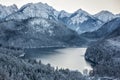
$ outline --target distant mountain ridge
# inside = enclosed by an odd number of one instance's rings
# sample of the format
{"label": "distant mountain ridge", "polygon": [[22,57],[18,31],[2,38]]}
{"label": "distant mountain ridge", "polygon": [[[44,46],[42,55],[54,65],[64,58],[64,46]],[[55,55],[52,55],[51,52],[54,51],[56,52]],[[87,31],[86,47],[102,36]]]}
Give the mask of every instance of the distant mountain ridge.
{"label": "distant mountain ridge", "polygon": [[102,27],[97,30],[92,32],[87,32],[80,35],[82,36],[93,39],[98,38],[103,38],[109,35],[110,33],[111,35],[111,31],[112,32],[118,28],[120,27],[120,18],[116,18],[112,20],[107,23],[105,23]]}
{"label": "distant mountain ridge", "polygon": [[[6,7],[5,9],[3,8],[4,9],[1,8],[2,12],[1,14],[2,16],[0,18],[3,19],[7,20],[16,19],[26,19],[32,17],[39,17],[51,20],[51,19],[55,21],[60,21],[65,24],[69,28],[75,31],[80,34],[86,32],[91,32],[98,29],[105,23],[108,21],[109,21],[117,17],[119,17],[119,15],[115,15],[110,12],[106,11],[101,11],[101,12],[94,15],[92,15],[85,11],[81,9],[78,10],[73,13],[69,13],[65,11],[61,10],[63,11],[58,11],[56,10],[52,7],[45,3],[46,4],[44,4],[40,2],[38,3],[30,3],[23,5],[19,10],[16,5],[10,6],[9,7],[3,6],[1,4],[1,7]],[[105,18],[104,20],[102,19]],[[6,13],[3,13],[4,12]],[[3,14],[5,15],[2,15]]]}
{"label": "distant mountain ridge", "polygon": [[[82,34],[86,33],[93,32],[101,28],[106,22],[103,21],[85,11],[81,9],[78,10],[73,13],[68,13],[65,11],[58,11],[56,10],[52,7],[47,4],[44,4],[40,2],[41,3],[30,3],[23,5],[19,10],[16,5],[6,7],[1,5],[2,8],[3,6],[3,9],[1,8],[2,13],[0,13],[1,15],[4,14],[4,16],[1,16],[0,19],[1,19],[0,24],[0,43],[6,46],[11,46],[18,47],[29,48],[46,47],[44,46],[51,47],[55,46],[57,47],[74,46],[78,45],[80,46],[83,44],[87,44],[85,43],[90,41],[89,40],[80,36]],[[119,15],[116,16],[119,17]],[[107,18],[109,18],[108,16]]]}
{"label": "distant mountain ridge", "polygon": [[116,14],[116,15],[111,12],[103,10],[103,11],[100,12],[94,15],[95,17],[103,21],[103,22],[107,22],[112,20],[113,19],[118,18],[116,17],[120,17],[120,16]]}
{"label": "distant mountain ridge", "polygon": [[103,23],[103,22],[91,15],[85,11],[81,9],[78,10],[70,15],[69,17],[64,17],[59,19],[64,23],[71,29],[77,32],[79,33],[77,34],[80,34],[86,32],[90,32],[95,30],[99,28]]}

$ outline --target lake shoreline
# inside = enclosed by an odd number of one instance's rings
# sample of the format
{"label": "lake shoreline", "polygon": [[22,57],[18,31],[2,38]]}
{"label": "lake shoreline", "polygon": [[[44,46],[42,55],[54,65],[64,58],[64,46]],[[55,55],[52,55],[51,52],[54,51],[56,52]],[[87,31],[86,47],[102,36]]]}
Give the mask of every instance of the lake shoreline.
{"label": "lake shoreline", "polygon": [[[50,64],[54,67],[62,68],[67,69],[81,71],[79,72],[83,72],[84,69],[89,69],[89,67],[86,67],[90,64],[87,64],[89,63],[85,61],[84,54],[87,48],[74,47],[70,48],[60,47],[51,47],[47,48],[37,48],[39,49],[34,48],[30,49],[26,49],[27,55],[26,53],[24,58],[30,58],[31,55],[32,59],[33,57],[37,57],[33,59],[38,59],[36,60],[39,61],[39,60],[45,64]],[[81,64],[86,65],[88,65],[82,67],[82,70],[80,70]],[[76,66],[78,68],[74,69],[75,67],[74,65],[78,65]],[[29,54],[27,51],[27,50],[30,52]],[[40,51],[42,53],[37,53]],[[32,53],[33,51],[34,53],[34,54]],[[74,56],[75,58],[75,59],[73,58]],[[57,62],[54,61],[59,61]],[[64,63],[61,62],[63,61]],[[82,51],[82,55],[81,53]],[[62,67],[61,66],[62,63]],[[49,52],[46,52],[47,51]],[[59,58],[60,57],[62,58]],[[63,59],[65,60],[62,60]]]}

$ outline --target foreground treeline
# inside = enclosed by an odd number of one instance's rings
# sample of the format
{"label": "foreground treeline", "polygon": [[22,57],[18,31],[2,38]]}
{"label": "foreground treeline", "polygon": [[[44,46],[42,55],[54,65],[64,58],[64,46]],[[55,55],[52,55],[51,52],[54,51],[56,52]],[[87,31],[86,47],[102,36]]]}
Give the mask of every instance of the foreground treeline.
{"label": "foreground treeline", "polygon": [[75,71],[71,71],[68,69],[56,69],[50,66],[52,65],[49,64],[45,65],[41,63],[41,60],[40,62],[36,62],[36,60],[35,60],[24,59],[20,58],[20,55],[24,53],[24,51],[20,50],[4,48],[0,48],[0,80],[99,80],[97,79],[102,80],[109,80],[109,78],[101,77],[101,79],[97,76],[91,76],[87,75],[87,76],[80,73],[81,72]]}
{"label": "foreground treeline", "polygon": [[[76,71],[71,71],[68,69],[56,69],[49,64],[45,65],[41,63],[41,60],[40,62],[36,62],[36,60],[24,59],[20,58],[20,55],[25,53],[23,52],[25,51],[20,50],[4,48],[1,47],[0,50],[0,80],[113,80],[113,78],[107,77],[100,77],[96,75],[95,76],[91,75],[94,73],[90,73],[90,75],[81,74],[80,72]],[[118,79],[117,79],[115,80],[120,80]],[[93,72],[92,70],[91,72]]]}
{"label": "foreground treeline", "polygon": [[58,70],[59,69],[54,69],[54,68],[49,65],[51,64],[45,65],[40,62],[38,63],[34,60],[24,60],[20,58],[19,58],[15,55],[13,54],[19,54],[19,55],[22,54],[22,51],[10,50],[11,49],[0,48],[0,80],[87,80],[86,77],[82,76],[83,75],[79,72],[75,71],[71,71],[67,69],[66,70],[62,69]]}

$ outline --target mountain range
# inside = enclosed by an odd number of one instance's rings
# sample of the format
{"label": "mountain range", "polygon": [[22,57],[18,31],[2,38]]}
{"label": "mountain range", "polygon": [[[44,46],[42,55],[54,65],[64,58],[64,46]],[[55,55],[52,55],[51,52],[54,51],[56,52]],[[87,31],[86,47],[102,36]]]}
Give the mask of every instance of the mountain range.
{"label": "mountain range", "polygon": [[89,42],[89,39],[86,39],[86,36],[80,36],[87,33],[91,33],[98,30],[108,22],[118,17],[119,17],[119,15],[115,15],[110,12],[106,11],[101,11],[101,12],[94,15],[92,15],[85,11],[81,9],[78,10],[73,13],[69,13],[63,10],[62,11],[58,11],[56,10],[52,7],[47,4],[44,4],[40,2],[41,3],[30,3],[23,5],[19,10],[16,5],[8,6],[7,7],[5,6],[0,5],[0,34],[0,44],[6,46],[10,46],[28,48],[32,48],[48,46],[50,47],[54,46],[58,47],[62,46],[82,46],[80,45],[87,43],[85,42]]}
{"label": "mountain range", "polygon": [[[19,10],[16,5],[8,6],[6,6],[0,5],[0,66],[0,79],[4,79],[9,80],[13,79],[24,80],[34,79],[35,80],[39,79],[44,80],[74,80],[72,79],[79,80],[98,80],[97,77],[101,77],[100,78],[99,80],[113,80],[115,79],[113,78],[118,78],[114,80],[118,80],[120,79],[120,28],[120,14],[114,14],[108,11],[104,11],[104,10],[94,15],[92,15],[85,11],[81,9],[78,10],[73,13],[69,13],[63,10],[62,11],[58,11],[56,10],[52,7],[47,4],[39,3],[30,3],[23,5]],[[49,65],[51,64],[45,65],[40,62],[38,64],[36,61],[32,60],[21,59],[20,56],[21,54],[25,54],[23,49],[20,48],[31,48],[52,47],[82,47],[80,46],[88,47],[86,52],[85,55],[85,59],[90,62],[93,68],[93,69],[90,73],[92,76],[84,76],[80,73],[76,71],[69,71],[67,68],[66,70],[62,69],[59,70],[54,68]]]}
{"label": "mountain range", "polygon": [[[30,3],[23,5],[19,10],[16,5],[8,6],[9,7],[3,6],[1,4],[0,8],[1,12],[0,14],[1,16],[0,18],[3,19],[7,20],[16,19],[27,19],[33,17],[39,17],[47,19],[56,21],[60,21],[67,25],[70,28],[77,31],[78,33],[82,33],[86,32],[93,31],[96,29],[100,28],[100,26],[109,21],[117,17],[119,17],[119,16],[117,13],[116,15],[108,11],[102,11],[94,15],[92,15],[85,11],[81,9],[78,10],[73,13],[69,13],[63,10],[62,11],[58,11],[56,10],[52,7],[45,3],[46,4],[44,4],[40,2],[41,3]],[[90,28],[88,30],[84,28]],[[88,26],[89,24],[89,27]]]}

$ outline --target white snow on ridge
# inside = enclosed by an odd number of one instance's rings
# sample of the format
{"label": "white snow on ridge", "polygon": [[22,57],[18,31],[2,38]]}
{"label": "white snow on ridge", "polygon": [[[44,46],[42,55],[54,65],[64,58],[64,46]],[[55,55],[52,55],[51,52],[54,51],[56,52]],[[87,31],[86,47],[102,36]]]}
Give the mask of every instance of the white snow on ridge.
{"label": "white snow on ridge", "polygon": [[26,19],[32,17],[39,17],[47,19],[56,19],[58,18],[54,17],[58,15],[58,12],[50,6],[49,6],[46,4],[44,4],[40,2],[41,3],[34,3],[36,4],[30,3],[25,5],[18,10],[18,12],[8,17],[7,16],[7,20],[12,19]]}
{"label": "white snow on ridge", "polygon": [[107,22],[117,17],[112,13],[108,11],[102,11],[94,15],[95,17],[103,21],[103,22]]}
{"label": "white snow on ridge", "polygon": [[66,11],[63,10],[59,12],[59,17],[58,15],[59,18],[70,17],[71,14],[66,12]]}
{"label": "white snow on ridge", "polygon": [[[98,29],[105,23],[115,18],[116,18],[115,15],[110,12],[106,11],[101,11],[100,13],[93,15],[92,15],[81,9],[78,10],[73,13],[68,13],[65,11],[64,10],[60,11],[55,10],[55,9],[47,4],[44,4],[40,2],[38,3],[29,3],[25,5],[18,10],[16,6],[16,5],[5,7],[6,6],[2,6],[2,8],[0,4],[0,12],[2,11],[2,13],[0,13],[0,18],[0,19],[5,18],[5,20],[9,20],[13,19],[17,20],[33,18],[39,18],[37,17],[48,20],[52,20],[59,23],[60,22],[61,22],[67,26],[71,29],[77,32],[78,33],[91,32]],[[50,25],[46,23],[44,19],[43,22],[36,20],[31,24],[40,24],[44,25],[44,27],[48,26]],[[38,29],[40,28],[39,27],[37,27],[35,28],[39,31],[42,31]],[[51,31],[48,32],[52,33]],[[117,16],[119,16],[118,14]]]}
{"label": "white snow on ridge", "polygon": [[69,25],[75,25],[75,24],[79,25],[80,23],[84,23],[83,22],[88,20],[88,16],[91,17],[91,15],[90,14],[86,12],[81,9],[78,10],[74,13],[70,16],[72,16],[68,22],[71,24]]}

